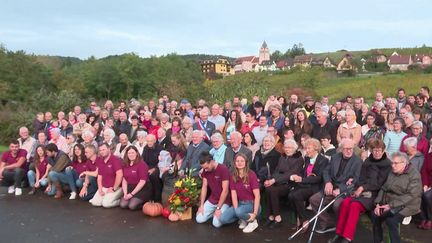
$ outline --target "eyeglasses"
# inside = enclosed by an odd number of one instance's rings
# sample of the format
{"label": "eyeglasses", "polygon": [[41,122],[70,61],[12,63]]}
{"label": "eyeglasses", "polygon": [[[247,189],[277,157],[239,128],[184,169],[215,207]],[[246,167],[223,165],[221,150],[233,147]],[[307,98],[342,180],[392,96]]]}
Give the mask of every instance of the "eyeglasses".
{"label": "eyeglasses", "polygon": [[180,115],[180,113],[175,113],[175,115]]}
{"label": "eyeglasses", "polygon": [[145,113],[140,113],[140,115],[145,115]]}
{"label": "eyeglasses", "polygon": [[391,165],[395,165],[400,164],[405,162],[400,161],[402,162],[391,162]]}

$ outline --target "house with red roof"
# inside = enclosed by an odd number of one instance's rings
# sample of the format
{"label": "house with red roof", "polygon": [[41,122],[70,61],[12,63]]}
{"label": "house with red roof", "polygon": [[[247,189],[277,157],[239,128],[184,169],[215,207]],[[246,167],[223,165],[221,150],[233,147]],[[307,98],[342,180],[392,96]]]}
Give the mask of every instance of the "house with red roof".
{"label": "house with red roof", "polygon": [[409,66],[413,64],[413,60],[411,55],[400,55],[396,52],[395,52],[389,57],[388,62],[389,70],[393,72],[396,71],[407,71]]}
{"label": "house with red roof", "polygon": [[240,57],[235,60],[235,64],[234,69],[235,73],[246,72],[251,72],[255,71],[255,67],[259,62],[259,58],[255,56],[246,56],[244,57]]}

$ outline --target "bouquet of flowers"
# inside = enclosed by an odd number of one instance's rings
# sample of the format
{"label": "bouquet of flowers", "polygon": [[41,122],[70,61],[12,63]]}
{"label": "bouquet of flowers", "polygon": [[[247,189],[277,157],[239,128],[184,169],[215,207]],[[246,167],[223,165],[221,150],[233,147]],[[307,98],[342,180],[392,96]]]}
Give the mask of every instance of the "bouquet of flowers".
{"label": "bouquet of flowers", "polygon": [[171,195],[168,200],[171,213],[183,213],[194,205],[196,205],[200,197],[201,181],[197,178],[191,176],[190,172],[187,176],[180,179],[175,182],[174,187],[174,191]]}

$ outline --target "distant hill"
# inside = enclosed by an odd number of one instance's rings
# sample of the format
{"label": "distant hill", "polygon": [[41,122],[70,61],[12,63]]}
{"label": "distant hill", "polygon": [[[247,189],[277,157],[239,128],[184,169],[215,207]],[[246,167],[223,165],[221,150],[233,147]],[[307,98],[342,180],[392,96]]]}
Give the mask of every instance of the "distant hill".
{"label": "distant hill", "polygon": [[40,56],[36,56],[36,58],[37,62],[41,63],[46,66],[55,69],[60,69],[67,66],[71,66],[72,65],[81,63],[82,61],[81,59],[74,57],[53,56],[45,55],[38,55]]}
{"label": "distant hill", "polygon": [[234,57],[230,57],[221,55],[217,55],[199,54],[189,54],[185,55],[178,55],[187,60],[191,60],[199,62],[205,61],[203,60],[216,59],[221,58],[226,59],[231,63],[233,63],[234,62],[236,58]]}

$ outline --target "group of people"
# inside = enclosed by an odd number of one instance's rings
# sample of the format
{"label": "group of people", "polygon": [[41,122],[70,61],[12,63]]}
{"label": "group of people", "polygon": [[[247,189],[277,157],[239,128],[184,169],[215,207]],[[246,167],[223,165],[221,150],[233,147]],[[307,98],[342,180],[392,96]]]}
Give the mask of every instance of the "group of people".
{"label": "group of people", "polygon": [[381,242],[383,238],[382,222],[386,222],[392,242],[400,242],[399,228],[400,222],[409,223],[412,217],[419,218],[418,229],[432,230],[432,152],[430,140],[432,136],[432,98],[427,87],[422,87],[417,95],[406,95],[404,89],[399,89],[395,97],[385,97],[379,91],[370,107],[362,97],[346,97],[331,105],[327,96],[318,101],[305,96],[302,103],[294,93],[288,98],[271,95],[264,103],[255,95],[250,103],[238,96],[224,103],[210,105],[201,98],[194,107],[186,98],[178,102],[164,96],[156,102],[151,100],[145,105],[136,100],[120,102],[117,108],[108,100],[102,108],[93,101],[86,110],[77,105],[68,113],[59,110],[55,119],[50,111],[36,114],[31,134],[27,127],[19,128],[19,138],[10,142],[9,151],[3,152],[0,163],[0,180],[10,194],[21,195],[23,186],[30,185],[29,195],[41,190],[54,198],[62,198],[65,190],[70,190],[69,200],[79,198],[96,206],[138,209],[146,202],[151,200],[164,203],[172,190],[174,181],[187,173],[202,180],[201,194],[195,221],[202,223],[211,219],[215,227],[237,222],[244,233],[254,232],[261,215],[263,227],[275,228],[283,224],[281,202],[287,202],[296,219],[296,228],[304,232],[310,227],[311,210],[316,213],[331,202],[331,207],[319,216],[316,232],[323,233],[335,231],[335,236],[329,242],[353,242],[359,216],[366,213],[373,222],[374,242]]}

